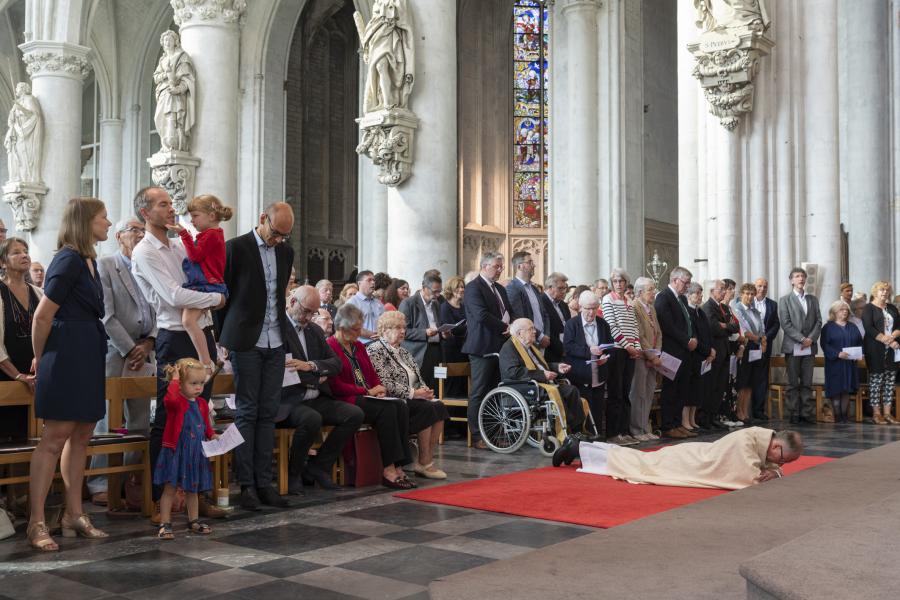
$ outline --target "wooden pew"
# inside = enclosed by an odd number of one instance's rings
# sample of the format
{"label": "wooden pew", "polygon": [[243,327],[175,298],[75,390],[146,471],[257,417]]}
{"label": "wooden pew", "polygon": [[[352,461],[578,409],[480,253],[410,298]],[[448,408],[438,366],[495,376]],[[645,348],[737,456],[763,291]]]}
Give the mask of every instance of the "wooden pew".
{"label": "wooden pew", "polygon": [[[470,362],[457,362],[455,363],[443,363],[439,366],[447,367],[447,377],[468,377],[468,388],[471,393],[472,385]],[[447,407],[464,408],[468,408],[468,397],[462,398],[445,398],[445,379],[438,379],[438,399]],[[453,416],[451,413],[450,420],[456,422],[463,422],[468,423],[468,419],[466,415],[461,416]],[[471,431],[467,428],[467,446],[472,447]],[[443,444],[443,438],[439,441]]]}
{"label": "wooden pew", "polygon": [[[769,364],[769,389],[770,393],[766,403],[766,413],[771,419],[772,415],[772,403],[774,402],[778,411],[778,417],[781,421],[784,417],[784,402],[788,384],[779,382],[773,383],[772,378],[772,369],[779,368],[786,369],[786,360],[784,356],[771,356]],[[823,409],[825,397],[825,389],[823,384],[811,384],[816,404],[816,415],[817,421],[821,421],[823,417]],[[855,405],[855,418],[857,422],[863,422],[863,404],[864,388],[860,385],[860,389],[850,397]],[[815,356],[814,368],[825,368],[825,356]],[[857,361],[857,367],[861,370],[866,370],[865,359]],[[900,399],[900,391],[896,395]]]}

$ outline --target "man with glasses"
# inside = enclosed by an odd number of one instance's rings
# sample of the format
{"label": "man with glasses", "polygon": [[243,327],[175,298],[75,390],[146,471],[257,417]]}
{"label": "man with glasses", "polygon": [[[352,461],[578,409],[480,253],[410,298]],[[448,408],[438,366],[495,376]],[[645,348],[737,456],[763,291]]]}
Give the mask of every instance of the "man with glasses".
{"label": "man with glasses", "polygon": [[539,296],[543,309],[547,316],[546,329],[551,344],[545,349],[545,356],[548,362],[563,362],[565,355],[563,342],[565,324],[572,317],[568,306],[563,300],[568,287],[568,279],[563,273],[553,272],[546,278],[545,283],[544,293]]}
{"label": "man with glasses", "polygon": [[[145,235],[145,226],[133,215],[120,221],[115,225],[115,237],[118,244],[118,251],[112,255],[100,257],[97,261],[97,269],[103,290],[105,313],[103,320],[108,339],[108,347],[106,357],[106,377],[134,377],[155,375],[154,345],[157,335],[156,312],[145,298],[132,273],[132,252]],[[149,433],[150,403],[148,399],[126,399],[124,405],[125,427],[132,433]],[[94,504],[104,506],[107,502],[107,477],[103,475],[90,478],[87,484]],[[107,467],[107,455],[92,456],[91,468]],[[95,427],[95,433],[104,434],[108,432],[108,420],[105,416]],[[140,453],[129,453],[125,458],[125,464],[134,464],[140,461]]]}
{"label": "man with glasses", "polygon": [[553,455],[553,465],[570,464],[576,458],[580,457],[582,464],[581,472],[608,476],[634,483],[703,488],[740,489],[784,476],[781,466],[799,459],[803,451],[803,441],[799,432],[788,430],[776,431],[759,427],[751,427],[746,429],[735,431],[713,442],[672,445],[653,452],[645,452],[600,442],[587,442],[569,438]]}
{"label": "man with glasses", "polygon": [[401,302],[399,310],[406,318],[406,332],[402,346],[412,354],[419,368],[425,385],[430,388],[435,389],[434,367],[441,362],[442,356],[440,344],[442,337],[447,337],[449,333],[441,334],[439,328],[442,324],[440,320],[440,309],[437,299],[442,293],[442,279],[432,271],[428,271],[423,277],[421,289]]}
{"label": "man with glasses", "polygon": [[283,507],[288,505],[272,486],[272,458],[274,446],[275,419],[280,401],[286,354],[282,332],[288,325],[285,310],[285,293],[294,257],[293,249],[287,244],[294,222],[293,208],[285,202],[277,202],[265,207],[254,230],[226,242],[226,263],[224,277],[229,293],[228,303],[221,312],[220,345],[229,351],[234,372],[236,409],[235,423],[245,442],[235,449],[237,476],[241,489],[241,506],[249,510],[259,510],[261,502],[270,506]]}
{"label": "man with glasses", "polygon": [[[326,382],[327,377],[341,372],[341,362],[326,342],[325,333],[311,321],[321,310],[319,292],[311,286],[303,285],[294,290],[288,298],[286,311],[287,319],[283,334],[287,350],[291,356],[285,363],[286,370],[297,374],[298,382],[282,388],[280,402],[275,419],[276,427],[295,428],[289,460],[289,495],[303,495],[303,482],[317,483],[324,489],[340,489],[329,476],[341,450],[363,421],[363,411],[355,405],[334,399]],[[314,457],[308,457],[308,453],[323,425],[334,426]]]}
{"label": "man with glasses", "polygon": [[688,310],[688,305],[685,293],[693,275],[686,269],[679,266],[672,269],[669,285],[656,296],[654,303],[659,324],[663,334],[662,352],[682,361],[673,380],[663,376],[660,404],[663,436],[676,439],[696,437],[695,433],[687,431],[681,424],[683,405],[689,393],[700,394],[699,390],[690,390],[690,380],[691,354],[699,343]]}

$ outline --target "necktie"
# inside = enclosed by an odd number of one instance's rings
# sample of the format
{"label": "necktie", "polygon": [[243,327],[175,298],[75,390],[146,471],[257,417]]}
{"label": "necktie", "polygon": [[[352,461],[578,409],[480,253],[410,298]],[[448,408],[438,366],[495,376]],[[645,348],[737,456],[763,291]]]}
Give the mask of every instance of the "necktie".
{"label": "necktie", "polygon": [[304,328],[297,327],[298,336],[300,343],[302,355],[301,357],[298,357],[300,360],[307,361],[308,352],[306,345],[305,332]]}
{"label": "necktie", "polygon": [[684,296],[678,295],[678,303],[682,311],[685,318],[687,324],[688,338],[693,338],[692,322],[686,306],[687,302]]}

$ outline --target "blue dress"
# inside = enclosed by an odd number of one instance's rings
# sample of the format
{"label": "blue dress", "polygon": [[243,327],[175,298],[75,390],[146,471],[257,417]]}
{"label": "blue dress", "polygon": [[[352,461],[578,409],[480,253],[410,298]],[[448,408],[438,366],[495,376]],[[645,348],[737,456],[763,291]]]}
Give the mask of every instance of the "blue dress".
{"label": "blue dress", "polygon": [[162,448],[154,470],[153,481],[154,485],[172,484],[188,493],[204,492],[213,488],[209,460],[203,453],[201,443],[204,439],[206,427],[196,401],[188,401],[189,407],[185,413],[182,429],[175,449],[166,447]]}
{"label": "blue dress", "polygon": [[102,321],[104,314],[103,290],[95,268],[93,277],[85,259],[72,249],[63,248],[55,255],[46,271],[44,295],[59,305],[39,363],[35,394],[35,415],[43,419],[94,423],[104,417],[106,411],[105,398],[105,361],[107,338]]}
{"label": "blue dress", "polygon": [[831,398],[844,393],[854,394],[858,389],[859,371],[855,361],[840,359],[838,356],[842,349],[848,347],[862,346],[863,341],[858,329],[853,323],[848,323],[842,327],[832,320],[823,326],[820,340],[825,358],[825,396]]}

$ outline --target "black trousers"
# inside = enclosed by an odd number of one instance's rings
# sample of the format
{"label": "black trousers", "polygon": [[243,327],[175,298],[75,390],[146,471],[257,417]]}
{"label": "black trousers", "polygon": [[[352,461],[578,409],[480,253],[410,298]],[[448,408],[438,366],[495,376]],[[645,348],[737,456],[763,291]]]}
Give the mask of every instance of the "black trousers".
{"label": "black trousers", "polygon": [[306,463],[309,451],[323,425],[328,425],[333,427],[314,457],[308,461],[312,465],[329,474],[342,449],[363,422],[364,416],[363,411],[358,407],[348,403],[336,400],[328,396],[320,396],[314,399],[302,400],[303,390],[284,390],[281,401],[292,404],[291,410],[286,418],[276,423],[276,428],[294,428],[289,461],[289,472],[291,477],[300,476]]}
{"label": "black trousers", "polygon": [[595,426],[597,430],[597,435],[604,437],[610,437],[615,434],[606,433],[604,428],[606,415],[606,394],[605,383],[595,387],[581,385],[577,386],[581,396],[587,400]]}
{"label": "black trousers", "polygon": [[[149,445],[152,474],[162,447],[162,440],[166,422],[166,415],[164,399],[169,383],[165,378],[164,368],[182,358],[198,358],[194,345],[186,332],[159,329],[155,343],[155,351],[157,363],[157,400],[153,424],[151,428]],[[216,347],[211,328],[207,328],[204,332],[207,342],[210,357],[215,361],[217,357]],[[153,499],[158,501],[161,496],[164,486],[153,485]],[[212,389],[212,379],[204,388],[201,397],[209,399]]]}
{"label": "black trousers", "polygon": [[760,362],[759,368],[762,372],[753,386],[752,397],[752,416],[755,418],[763,418],[766,414],[766,401],[768,396],[769,382],[769,367],[770,357],[764,355]]}
{"label": "black trousers", "polygon": [[384,400],[368,398],[359,395],[356,401],[356,406],[363,411],[364,418],[363,422],[370,425],[375,429],[380,449],[382,465],[386,466],[391,465],[402,466],[412,462],[409,445],[409,410],[407,404],[400,400]]}
{"label": "black trousers", "polygon": [[478,424],[478,413],[484,396],[498,385],[500,381],[499,356],[482,357],[475,355],[470,355],[470,360],[472,383],[467,410],[467,418],[473,441],[481,437],[481,433]]}
{"label": "black trousers", "polygon": [[607,427],[607,435],[613,436],[622,434],[626,435],[630,434],[630,415],[631,411],[630,396],[631,383],[634,375],[635,363],[624,349],[617,348],[611,350],[608,363],[606,415]]}
{"label": "black trousers", "polygon": [[561,382],[558,387],[565,411],[567,430],[568,433],[572,433],[581,432],[586,418],[583,408],[579,391],[575,386]]}
{"label": "black trousers", "polygon": [[720,410],[728,381],[729,356],[725,353],[724,357],[716,357],[709,372],[703,376],[704,381],[703,396],[699,417],[701,425],[709,425],[712,421],[720,416]]}
{"label": "black trousers", "polygon": [[662,430],[666,431],[681,426],[684,400],[689,392],[690,378],[690,371],[689,367],[691,363],[690,357],[686,357],[682,362],[673,381],[663,376],[662,388],[660,398],[660,405],[662,425]]}
{"label": "black trousers", "polygon": [[423,361],[420,366],[420,370],[424,382],[429,388],[436,389],[436,382],[434,376],[434,367],[438,366],[442,360],[442,353],[440,343],[427,343]]}

